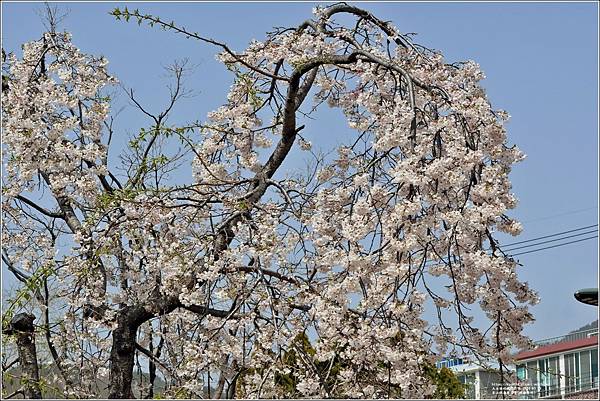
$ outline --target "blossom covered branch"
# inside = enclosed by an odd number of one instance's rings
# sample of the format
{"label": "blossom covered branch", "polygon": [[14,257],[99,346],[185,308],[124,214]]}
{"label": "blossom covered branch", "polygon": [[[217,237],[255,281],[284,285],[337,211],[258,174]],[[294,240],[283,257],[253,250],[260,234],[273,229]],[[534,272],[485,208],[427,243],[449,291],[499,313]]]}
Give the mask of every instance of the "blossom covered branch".
{"label": "blossom covered branch", "polygon": [[[31,272],[35,285],[51,282],[56,291],[41,303],[58,305],[51,338],[68,396],[88,397],[100,394],[96,374],[108,383],[110,397],[127,398],[155,393],[134,383],[135,357],[143,358],[167,380],[165,396],[196,398],[215,382],[219,395],[249,398],[312,397],[427,397],[436,391],[427,369],[439,354],[464,353],[483,360],[494,358],[506,365],[512,348],[528,344],[522,328],[533,319],[527,308],[538,301],[535,292],[517,278],[517,262],[505,256],[492,235],[497,231],[518,235],[522,226],[506,215],[517,203],[508,177],[512,166],[524,156],[506,141],[506,112],[493,110],[480,83],[484,76],[475,62],[448,64],[440,53],[418,46],[392,25],[357,7],[340,4],[314,10],[314,16],[293,29],[276,29],[238,55],[226,45],[139,11],[113,10],[119,19],[150,23],[221,49],[218,59],[234,74],[234,82],[223,105],[208,115],[207,121],[169,125],[167,117],[183,93],[183,66],[173,68],[176,83],[165,111],[154,116],[130,90],[127,95],[148,122],[122,149],[113,145],[106,89],[117,81],[108,74],[106,60],[81,54],[67,34],[52,33],[24,46],[23,59],[8,55],[3,121],[7,166],[3,202],[7,255],[14,271]],[[306,119],[325,103],[341,110],[353,133],[331,158],[314,154],[307,138],[319,138]],[[313,160],[305,174],[286,171],[292,152],[302,152]],[[473,309],[479,309],[490,321],[481,328],[474,324]],[[185,184],[170,179],[170,173],[188,171]],[[118,166],[108,166],[108,151],[119,156]],[[355,19],[351,26],[337,23],[341,15]],[[304,335],[314,348],[298,346]]]}

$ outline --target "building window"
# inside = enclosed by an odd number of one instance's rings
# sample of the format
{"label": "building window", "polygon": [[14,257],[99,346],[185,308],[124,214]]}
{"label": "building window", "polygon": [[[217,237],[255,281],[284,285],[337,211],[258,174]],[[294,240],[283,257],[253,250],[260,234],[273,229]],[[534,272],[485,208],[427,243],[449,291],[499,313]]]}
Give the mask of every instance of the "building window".
{"label": "building window", "polygon": [[[542,398],[549,397],[554,398],[561,395],[561,390],[564,389],[566,395],[598,388],[598,349],[594,348],[540,359],[516,365],[516,374],[518,382],[522,387],[519,398]],[[564,373],[560,368],[560,358],[564,358]]]}
{"label": "building window", "polygon": [[527,377],[526,376],[526,368],[524,364],[520,365],[517,365],[517,377],[519,381],[525,381]]}
{"label": "building window", "polygon": [[529,382],[529,384],[533,385],[537,387],[538,380],[537,379],[538,373],[537,364],[534,360],[533,362],[527,362],[526,366],[527,370],[527,378]]}
{"label": "building window", "polygon": [[588,390],[592,388],[592,382],[590,352],[591,351],[588,350],[580,352],[580,360],[581,382],[581,390]]}
{"label": "building window", "polygon": [[475,373],[472,373],[468,374],[463,374],[458,376],[459,381],[466,386],[465,391],[465,397],[468,399],[475,399],[477,395],[475,392]]}
{"label": "building window", "polygon": [[565,366],[565,384],[566,392],[570,393],[578,391],[581,389],[580,376],[579,353],[571,353],[564,356]]}
{"label": "building window", "polygon": [[539,396],[544,397],[558,394],[560,391],[559,379],[560,375],[558,363],[558,357],[547,358],[538,360],[539,384]]}
{"label": "building window", "polygon": [[462,365],[465,361],[461,358],[445,358],[440,361],[436,363],[436,367],[439,368],[445,367],[449,368],[455,366]]}
{"label": "building window", "polygon": [[550,395],[556,395],[560,393],[560,374],[561,374],[559,366],[559,360],[558,356],[556,357],[552,357],[548,359],[548,373],[550,380],[549,387],[550,385],[549,391]]}
{"label": "building window", "polygon": [[591,368],[592,384],[592,388],[598,388],[598,348],[591,350]]}
{"label": "building window", "polygon": [[540,397],[540,391],[538,377],[541,377],[538,367],[538,361],[533,361],[525,363],[516,366],[518,390],[517,399],[534,399]]}

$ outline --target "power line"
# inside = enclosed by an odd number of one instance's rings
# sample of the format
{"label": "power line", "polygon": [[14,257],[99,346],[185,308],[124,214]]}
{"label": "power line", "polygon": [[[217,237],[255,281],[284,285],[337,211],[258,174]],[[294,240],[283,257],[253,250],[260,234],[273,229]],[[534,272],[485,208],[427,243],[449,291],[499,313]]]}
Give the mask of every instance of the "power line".
{"label": "power line", "polygon": [[598,208],[596,207],[587,207],[589,208],[578,209],[556,214],[548,216],[531,219],[523,221],[521,222],[524,223],[530,223],[547,220],[552,219],[557,217],[561,217],[569,215],[571,215],[588,211],[593,210],[598,210]]}
{"label": "power line", "polygon": [[554,237],[556,236],[584,230],[589,229],[594,227],[598,227],[598,223],[593,225],[587,226],[574,229],[561,232],[544,236],[531,239],[527,240],[519,241],[507,244],[503,244],[502,246],[510,246],[529,242],[536,241],[542,239]]}
{"label": "power line", "polygon": [[566,245],[580,242],[591,239],[598,238],[598,235],[594,235],[596,236],[593,236],[564,243],[558,244],[551,246],[541,248],[528,251],[515,254],[511,254],[510,256],[517,256],[540,251],[554,248]]}
{"label": "power line", "polygon": [[501,250],[506,251],[513,251],[517,249],[521,249],[525,248],[532,247],[548,243],[559,241],[570,238],[572,238],[584,235],[595,233],[598,231],[596,230],[590,230],[592,231],[587,231],[579,233],[564,237],[548,240],[533,244],[525,245],[520,246],[509,249],[502,248],[504,249]]}
{"label": "power line", "polygon": [[[509,252],[519,249],[535,247],[544,244],[563,240],[589,234],[597,233],[597,229],[579,233],[559,238],[555,238],[551,240],[540,242],[533,244],[516,247],[509,249],[504,249],[504,247],[508,247],[515,245],[536,241],[542,239],[555,237],[561,235],[580,231],[596,227],[599,225],[598,224],[590,225],[539,237],[504,245],[498,245],[504,251],[506,255],[512,257],[541,251],[576,243],[596,238],[598,238],[598,234],[588,237],[540,248],[512,254],[508,253]],[[447,263],[443,257],[441,260],[435,259],[429,259],[424,262],[424,266],[429,266],[440,261]]]}

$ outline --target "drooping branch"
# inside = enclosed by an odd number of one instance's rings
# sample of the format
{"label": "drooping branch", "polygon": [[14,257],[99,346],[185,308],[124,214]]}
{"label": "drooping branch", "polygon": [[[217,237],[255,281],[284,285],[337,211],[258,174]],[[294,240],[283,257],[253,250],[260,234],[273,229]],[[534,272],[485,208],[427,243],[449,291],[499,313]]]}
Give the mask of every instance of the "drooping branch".
{"label": "drooping branch", "polygon": [[27,283],[31,278],[31,276],[21,271],[14,266],[12,262],[9,258],[7,253],[5,249],[3,249],[2,252],[2,260],[7,267],[9,271],[13,273],[17,279],[23,283]]}
{"label": "drooping branch", "polygon": [[276,75],[255,66],[249,63],[245,60],[243,55],[239,55],[234,52],[225,44],[212,39],[201,36],[197,33],[186,30],[185,27],[180,27],[174,24],[174,22],[168,23],[157,17],[147,14],[141,14],[138,10],[130,11],[126,8],[123,11],[117,8],[110,13],[118,19],[122,17],[127,20],[132,16],[140,21],[146,21],[153,25],[155,24],[165,29],[168,29],[184,35],[189,38],[193,38],[206,43],[220,47],[236,61],[248,68],[265,76],[277,80],[288,81],[288,78]]}
{"label": "drooping branch", "polygon": [[387,23],[379,19],[369,12],[363,9],[343,3],[341,3],[326,8],[323,13],[322,18],[324,20],[328,20],[334,15],[340,13],[349,13],[360,17],[371,22],[378,27],[390,37],[394,40],[396,44],[406,48],[414,48],[411,43],[400,35]]}

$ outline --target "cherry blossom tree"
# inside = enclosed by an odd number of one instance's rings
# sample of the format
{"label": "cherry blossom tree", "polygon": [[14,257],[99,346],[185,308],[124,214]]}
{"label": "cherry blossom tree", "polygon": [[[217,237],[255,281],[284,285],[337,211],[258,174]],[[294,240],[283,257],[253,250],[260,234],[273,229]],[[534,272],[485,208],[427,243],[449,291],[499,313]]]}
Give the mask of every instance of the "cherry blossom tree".
{"label": "cherry blossom tree", "polygon": [[[57,375],[45,381],[71,397],[95,397],[107,387],[110,398],[154,397],[157,377],[165,381],[165,397],[260,398],[299,397],[429,397],[437,390],[427,371],[438,357],[459,351],[482,360],[497,359],[503,374],[513,349],[529,343],[521,329],[533,318],[526,308],[538,298],[517,276],[517,263],[503,252],[493,234],[498,231],[518,235],[522,226],[505,214],[517,204],[508,178],[512,165],[524,157],[516,147],[508,145],[504,126],[509,114],[492,108],[480,83],[484,76],[475,62],[448,63],[440,53],[414,43],[394,26],[359,8],[344,4],[315,8],[313,16],[294,28],[274,30],[239,54],[224,44],[152,15],[126,9],[111,12],[118,19],[150,24],[218,48],[220,60],[235,80],[222,106],[208,115],[206,120],[173,125],[167,117],[184,95],[185,64],[173,65],[171,95],[158,115],[147,110],[131,89],[126,94],[148,121],[123,149],[115,146],[109,91],[118,81],[108,73],[107,60],[82,53],[68,35],[52,29],[39,40],[24,44],[21,60],[10,53],[3,65],[3,263],[23,285],[5,308],[3,323],[22,310],[34,312],[38,332]],[[331,158],[314,153],[303,122],[323,106],[340,109],[353,133]],[[285,163],[295,151],[313,160],[305,173],[290,172]],[[472,319],[475,307],[483,311],[490,323],[476,327]],[[281,385],[281,378],[294,372],[294,389]],[[172,176],[189,170],[185,184],[173,184]],[[437,319],[425,318],[428,303]],[[311,339],[311,353],[298,338]],[[109,164],[108,155],[118,155],[118,163]]]}

